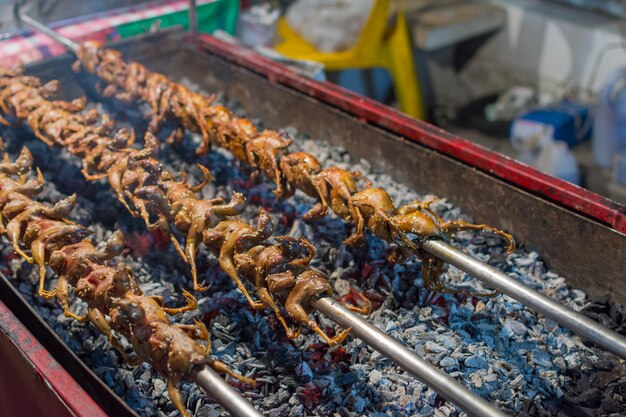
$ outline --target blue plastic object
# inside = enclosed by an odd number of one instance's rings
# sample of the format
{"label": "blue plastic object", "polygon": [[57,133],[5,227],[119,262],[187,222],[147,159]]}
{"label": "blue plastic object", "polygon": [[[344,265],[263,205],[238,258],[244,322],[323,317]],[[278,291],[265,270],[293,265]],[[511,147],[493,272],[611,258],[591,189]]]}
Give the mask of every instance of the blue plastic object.
{"label": "blue plastic object", "polygon": [[552,126],[554,128],[553,139],[557,141],[563,141],[571,148],[582,142],[589,137],[590,127],[590,123],[588,123],[589,107],[574,101],[563,101],[560,105],[552,107],[532,110],[522,115],[517,119],[528,120]]}

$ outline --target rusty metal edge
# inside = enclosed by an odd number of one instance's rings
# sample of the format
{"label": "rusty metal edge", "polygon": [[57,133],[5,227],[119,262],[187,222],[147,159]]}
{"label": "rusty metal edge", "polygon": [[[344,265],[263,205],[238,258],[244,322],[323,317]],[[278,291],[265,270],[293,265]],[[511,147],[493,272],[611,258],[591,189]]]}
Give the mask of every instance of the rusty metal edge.
{"label": "rusty metal edge", "polygon": [[[59,363],[52,355],[11,311],[6,304],[0,301],[0,329],[20,353],[25,362],[32,367],[32,373],[42,380],[49,386],[49,390],[58,398],[60,407],[65,407],[67,412],[77,416],[88,417],[101,417],[107,415],[91,397]],[[33,400],[37,399],[36,395]]]}
{"label": "rusty metal edge", "polygon": [[75,355],[49,326],[43,320],[27,302],[3,274],[0,274],[0,301],[7,309],[6,314],[0,314],[0,328],[4,329],[18,319],[22,333],[21,340],[29,340],[28,345],[18,345],[24,354],[29,357],[36,352],[33,358],[37,368],[55,390],[68,404],[71,410],[81,417],[96,417],[109,415],[124,417],[139,417],[136,413],[122,400]]}

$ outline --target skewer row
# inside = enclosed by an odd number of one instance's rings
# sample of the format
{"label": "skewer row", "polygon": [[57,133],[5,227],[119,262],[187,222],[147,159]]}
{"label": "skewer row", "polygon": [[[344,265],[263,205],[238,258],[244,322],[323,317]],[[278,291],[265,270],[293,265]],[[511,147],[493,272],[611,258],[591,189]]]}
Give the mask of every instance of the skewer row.
{"label": "skewer row", "polygon": [[[109,79],[98,73],[98,67],[92,63],[92,68],[84,66],[86,70],[101,76],[110,86],[103,92],[128,102],[139,100],[148,102],[153,108],[152,130],[157,133],[165,118],[172,118],[179,123],[180,129],[169,139],[173,141],[182,139],[182,128],[200,133],[205,137],[205,132],[210,132],[209,140],[204,139],[203,144],[220,145],[232,151],[236,158],[257,168],[277,183],[277,192],[282,185],[286,191],[299,189],[323,202],[325,196],[331,208],[346,221],[357,223],[357,234],[365,223],[377,236],[382,237],[370,225],[373,215],[361,212],[357,214],[350,206],[353,195],[372,188],[366,186],[365,190],[350,192],[350,197],[338,196],[344,199],[342,207],[333,205],[331,191],[327,190],[325,195],[318,189],[310,193],[300,185],[287,180],[283,170],[282,158],[291,156],[297,165],[309,156],[300,155],[301,159],[287,154],[284,137],[282,143],[274,137],[267,140],[272,132],[265,131],[260,134],[239,118],[233,125],[234,118],[228,113],[218,111],[209,117],[203,109],[211,106],[211,98],[190,91],[183,86],[173,83],[160,74],[152,73],[137,63],[124,63],[119,53],[109,50],[103,50],[97,45],[90,45],[96,55],[103,52],[118,65],[103,66],[109,71],[133,69],[136,79],[120,73]],[[405,246],[425,260],[425,277],[436,276],[427,282],[438,288],[438,276],[444,261],[448,262],[477,277],[550,318],[626,358],[626,339],[549,298],[518,283],[506,275],[455,249],[441,239],[448,237],[438,233],[432,235],[415,233],[423,239],[406,241],[400,234],[394,236],[393,231],[386,234],[392,236],[390,240]],[[348,317],[338,309],[329,308],[333,301],[323,298],[311,304],[340,323]],[[416,203],[419,212],[441,228],[442,222],[429,210],[428,203]],[[252,148],[254,140],[265,134],[264,141],[256,141],[264,145],[270,142],[269,149],[257,150],[257,155],[248,153],[248,148]],[[376,209],[386,198],[377,190],[374,204],[361,204],[361,208]],[[79,52],[82,47],[64,38],[64,44],[75,52]],[[487,226],[478,228],[495,232],[510,240],[510,235]],[[267,157],[264,162],[258,153],[273,154],[274,163]],[[397,362],[401,362],[399,353],[388,353]],[[317,175],[323,171],[320,166],[311,171]],[[60,39],[58,35],[46,28],[51,36]],[[341,188],[327,181],[326,187]],[[134,89],[143,88],[143,95],[137,93]],[[458,228],[449,226],[448,232],[454,232]],[[149,95],[149,83],[154,89]],[[347,183],[340,177],[338,183]],[[394,207],[392,212],[402,214]],[[236,157],[242,150],[244,156]],[[372,224],[381,223],[376,218]],[[356,182],[357,176],[353,176],[352,181]],[[360,227],[358,215],[362,217]],[[386,218],[384,222],[393,226]],[[279,192],[280,196],[288,196],[284,193]],[[146,82],[151,77],[152,82]]]}
{"label": "skewer row", "polygon": [[478,225],[459,220],[443,221],[431,207],[433,201],[425,202],[415,201],[398,208],[384,189],[372,187],[372,183],[357,171],[353,172],[335,166],[323,168],[315,156],[304,152],[289,152],[290,139],[272,130],[258,131],[249,119],[235,117],[226,107],[212,104],[214,98],[193,91],[135,62],[125,62],[118,51],[102,48],[96,41],[80,44],[76,53],[78,60],[74,66],[74,70],[83,70],[96,75],[106,84],[102,92],[105,97],[114,97],[128,104],[140,101],[147,103],[152,109],[152,115],[148,128],[151,133],[158,134],[167,119],[173,121],[176,127],[166,140],[171,143],[183,141],[185,130],[201,134],[202,140],[195,152],[199,155],[205,154],[214,146],[229,150],[237,161],[253,168],[256,174],[262,173],[276,184],[275,195],[279,198],[289,198],[297,189],[318,201],[302,218],[307,221],[313,221],[326,215],[330,209],[345,222],[355,226],[355,231],[343,242],[350,246],[361,245],[364,240],[364,229],[368,228],[375,236],[394,245],[395,250],[389,259],[399,263],[416,254],[422,261],[422,273],[425,285],[435,291],[445,290],[439,279],[445,263],[421,249],[421,242],[431,238],[448,239],[452,233],[467,230],[477,230],[495,233],[506,241],[507,254],[515,248],[512,235],[485,224]]}
{"label": "skewer row", "polygon": [[[48,143],[65,145],[73,153],[83,156],[86,170],[99,166],[116,167],[112,175],[107,175],[112,185],[125,200],[128,191],[139,212],[156,210],[157,217],[164,216],[157,226],[167,228],[170,220],[177,217],[159,210],[159,205],[151,203],[159,200],[152,198],[155,192],[170,187],[179,190],[189,186],[166,170],[153,158],[157,147],[155,141],[149,135],[145,148],[133,149],[127,146],[133,139],[129,132],[119,131],[112,137],[105,135],[111,127],[107,119],[99,123],[95,112],[80,113],[85,104],[81,99],[71,103],[47,100],[44,96],[52,93],[55,88],[54,84],[42,85],[32,77],[21,77],[17,74],[5,71],[3,88],[0,92],[0,106],[6,117],[24,118],[39,138]],[[291,241],[287,247],[280,245],[240,245],[233,241],[233,248],[238,247],[236,255],[252,256],[267,250],[290,251],[298,262],[288,263],[284,272],[297,273],[296,285],[301,284],[299,293],[294,289],[295,294],[305,295],[304,299],[296,297],[291,305],[297,307],[307,302],[307,307],[316,299],[315,295],[328,290],[326,282],[319,278],[319,273],[306,267],[313,253],[307,252],[302,256],[298,245]],[[469,410],[473,407],[482,411],[475,415],[499,415],[485,400],[473,394],[443,373],[432,368],[424,367],[414,373],[423,380],[447,378],[450,386],[463,393],[463,402],[458,402],[461,408]],[[185,203],[180,199],[170,196],[172,204],[181,203],[181,210],[189,214],[192,210],[192,205],[202,201],[193,197],[187,188]],[[220,229],[234,231],[249,226],[237,221],[222,220]],[[252,232],[265,231],[256,234],[255,239],[266,235],[269,219],[265,217]],[[222,246],[228,238],[209,233],[210,239],[202,239],[210,242],[219,242]],[[244,256],[238,258],[236,272],[245,272],[246,260]],[[418,363],[427,364],[408,349],[402,349]],[[214,200],[209,208],[224,203]],[[288,305],[291,292],[284,296]],[[348,333],[345,331],[337,337],[343,338]],[[335,338],[329,341],[333,343],[340,341]],[[310,285],[311,281],[323,286]],[[42,287],[42,295],[48,295]],[[447,392],[442,392],[443,397],[447,397]],[[223,255],[220,245],[220,251],[213,250]],[[165,200],[168,193],[164,191]],[[310,320],[307,325],[313,326]],[[207,216],[199,216],[204,220]],[[363,319],[356,322],[364,323]],[[260,243],[255,240],[251,243]],[[146,200],[147,195],[152,196]]]}
{"label": "skewer row", "polygon": [[359,244],[363,237],[363,230],[366,226],[374,235],[396,245],[397,249],[391,260],[400,263],[412,253],[422,259],[422,273],[425,285],[434,291],[446,291],[439,278],[446,262],[453,265],[580,335],[626,359],[626,338],[550,298],[518,282],[502,272],[458,250],[447,242],[450,234],[463,230],[480,230],[494,233],[502,237],[508,244],[507,254],[514,249],[513,236],[485,224],[477,225],[461,221],[444,222],[430,207],[431,202],[414,202],[397,209],[385,189],[374,188],[365,180],[365,188],[358,188],[359,173],[353,173],[334,167],[323,169],[314,156],[303,152],[287,153],[290,140],[271,130],[259,132],[249,120],[235,117],[225,106],[212,105],[212,98],[196,93],[158,73],[152,72],[137,62],[125,62],[118,51],[101,48],[98,43],[89,42],[74,46],[73,50],[78,58],[75,67],[97,75],[106,85],[102,95],[112,96],[126,103],[141,101],[152,107],[152,117],[149,127],[154,133],[158,132],[166,119],[172,119],[178,126],[167,140],[175,142],[182,139],[182,129],[201,134],[203,140],[196,153],[203,154],[214,145],[229,150],[238,161],[253,168],[275,182],[277,198],[289,197],[297,189],[319,202],[304,216],[305,220],[312,220],[326,213],[328,208],[347,223],[355,225],[355,232],[344,241],[348,244]]}
{"label": "skewer row", "polygon": [[[50,206],[32,199],[43,189],[43,177],[38,169],[36,179],[25,179],[34,161],[27,148],[23,148],[19,157],[11,163],[6,157],[0,165],[0,210],[2,214],[1,232],[9,240],[15,251],[25,260],[39,265],[40,275],[45,277],[47,264],[58,276],[57,286],[49,295],[55,295],[68,314],[81,322],[88,321],[108,337],[109,343],[133,366],[145,361],[166,378],[169,397],[182,416],[189,417],[183,402],[179,385],[182,380],[215,378],[215,371],[228,374],[246,384],[255,385],[255,381],[235,373],[224,363],[210,357],[211,348],[208,329],[200,320],[190,325],[171,323],[168,316],[195,309],[198,303],[192,294],[184,292],[188,305],[178,308],[166,308],[161,297],[144,295],[134,279],[130,268],[121,261],[112,267],[111,261],[120,254],[124,246],[124,235],[119,231],[113,232],[99,251],[89,237],[91,230],[67,219],[75,205],[75,194]],[[82,300],[88,304],[88,312],[84,317],[69,312],[68,297],[71,289]],[[233,389],[229,388],[231,396],[245,402],[247,415],[261,415]],[[133,355],[127,353],[113,331],[124,336],[133,347]],[[29,250],[31,255],[26,255],[25,250]]]}
{"label": "skewer row", "polygon": [[[325,276],[308,266],[316,254],[314,246],[304,238],[296,239],[286,236],[273,236],[273,223],[265,209],[260,209],[256,224],[250,224],[237,218],[246,208],[246,201],[242,194],[234,192],[229,201],[218,198],[203,200],[196,195],[211,179],[211,173],[200,165],[205,180],[195,186],[187,185],[187,175],[172,173],[158,161],[159,143],[153,135],[148,133],[143,148],[133,148],[134,134],[122,128],[113,134],[113,122],[107,118],[100,118],[96,111],[83,112],[86,101],[82,98],[70,102],[49,100],[46,96],[52,95],[59,85],[55,81],[42,86],[39,79],[6,70],[0,77],[0,109],[5,117],[23,119],[38,138],[49,146],[64,146],[70,153],[82,158],[84,178],[93,181],[106,178],[119,200],[133,216],[142,218],[148,229],[161,231],[169,237],[180,256],[191,265],[195,291],[204,291],[208,288],[199,284],[194,271],[198,245],[203,244],[218,258],[220,266],[242,292],[253,309],[271,308],[291,339],[297,337],[302,326],[307,326],[318,334],[329,345],[340,343],[348,334],[349,328],[332,338],[309,316],[311,300],[331,292],[331,286]],[[362,306],[347,306],[362,314],[368,314],[371,307],[368,299],[361,295]],[[276,302],[281,302],[290,318],[299,324],[297,329],[291,329]],[[255,287],[259,300],[252,298],[242,279],[246,279]],[[184,250],[171,226],[185,234]],[[42,288],[45,274],[41,273],[39,295],[46,297],[52,295]]]}

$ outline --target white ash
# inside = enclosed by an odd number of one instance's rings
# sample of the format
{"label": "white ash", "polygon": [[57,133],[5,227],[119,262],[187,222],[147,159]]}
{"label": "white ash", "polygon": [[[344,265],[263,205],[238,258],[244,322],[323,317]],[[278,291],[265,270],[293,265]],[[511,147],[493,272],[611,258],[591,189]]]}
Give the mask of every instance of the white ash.
{"label": "white ash", "polygon": [[[385,259],[386,244],[370,236],[366,246],[352,249],[340,243],[352,230],[333,215],[311,225],[293,219],[310,208],[312,200],[300,194],[281,204],[274,199],[269,181],[247,187],[248,169],[234,166],[229,153],[217,150],[199,160],[216,176],[215,182],[202,193],[204,197],[227,196],[234,190],[244,192],[251,203],[244,217],[253,220],[259,204],[271,209],[277,233],[302,234],[314,243],[320,253],[314,265],[330,276],[339,294],[345,294],[352,285],[365,290],[383,304],[368,319],[495,405],[514,415],[581,415],[565,414],[568,405],[596,416],[601,408],[598,402],[607,384],[625,380],[626,370],[614,358],[584,344],[581,339],[501,293],[491,298],[432,293],[423,289],[419,261],[413,259],[402,265],[390,265]],[[189,323],[196,317],[210,323],[214,356],[261,383],[257,388],[243,387],[245,393],[263,413],[270,416],[465,416],[435,392],[353,337],[341,347],[327,348],[310,332],[290,342],[270,312],[251,312],[241,294],[221,271],[213,257],[202,251],[198,258],[200,277],[212,285],[207,297],[199,300],[199,309],[173,319]],[[167,397],[164,381],[146,364],[130,369],[94,328],[65,318],[55,302],[34,297],[35,269],[14,259],[9,262],[21,293],[80,358],[141,416],[178,416]],[[44,198],[54,200],[75,190],[80,196],[76,219],[91,226],[99,240],[117,224],[127,233],[144,231],[140,221],[131,219],[104,184],[86,184],[77,173],[78,161],[63,151],[51,151],[32,138],[24,142],[34,153],[48,183]],[[472,254],[503,269],[511,276],[577,310],[591,303],[582,292],[568,287],[565,279],[547,270],[538,254],[520,249],[505,258],[500,238],[463,232],[456,241]],[[152,252],[142,259],[124,256],[146,292],[165,296],[168,305],[184,304],[179,290],[190,286],[188,270],[171,247]],[[318,156],[324,166],[334,165],[359,171],[390,192],[397,206],[414,198],[428,199],[372,170],[366,161],[352,163],[346,152],[286,129],[295,139],[294,146]],[[188,409],[198,417],[228,415],[190,383],[183,384],[183,392]],[[164,149],[163,158],[172,169],[189,171],[199,181],[191,139],[182,146]],[[452,267],[444,275],[445,284],[475,291],[485,291],[480,283]],[[445,219],[468,218],[442,199],[433,206]],[[28,131],[1,132],[15,153],[21,138],[33,137]],[[618,412],[624,411],[624,399],[616,392],[613,396]],[[3,260],[12,252],[3,241]],[[71,308],[80,312],[84,307],[77,301]],[[319,318],[329,328],[334,327],[327,319]],[[614,380],[601,373],[616,375]]]}

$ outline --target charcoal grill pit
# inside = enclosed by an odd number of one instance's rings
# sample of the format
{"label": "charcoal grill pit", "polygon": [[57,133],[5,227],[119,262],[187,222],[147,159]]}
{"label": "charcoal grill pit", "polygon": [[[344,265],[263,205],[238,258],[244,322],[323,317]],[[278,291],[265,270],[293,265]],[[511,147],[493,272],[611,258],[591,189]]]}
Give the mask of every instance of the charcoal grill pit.
{"label": "charcoal grill pit", "polygon": [[[188,76],[209,90],[224,89],[231,96],[236,97],[247,109],[249,113],[255,115],[260,114],[264,123],[273,126],[285,126],[284,122],[273,123],[273,119],[281,119],[281,113],[276,113],[276,108],[282,109],[289,115],[294,113],[294,109],[286,110],[292,106],[304,110],[304,114],[329,116],[321,120],[329,120],[326,124],[317,123],[314,117],[304,120],[302,115],[289,120],[289,125],[294,125],[302,132],[323,132],[318,136],[337,141],[346,140],[343,144],[353,156],[375,149],[379,151],[386,148],[404,149],[411,148],[416,160],[430,164],[438,164],[456,167],[455,174],[461,174],[460,178],[478,176],[486,182],[495,180],[467,167],[403,141],[399,140],[388,134],[352,118],[341,112],[280,86],[273,85],[257,75],[214,56],[199,56],[193,53],[195,48],[188,46],[182,50],[177,47],[176,36],[157,36],[151,41],[161,43],[158,52],[151,48],[149,40],[141,44],[131,42],[126,45],[132,49],[138,48],[142,53],[130,53],[124,49],[125,54],[175,77]],[[57,59],[54,67],[43,68],[37,65],[30,69],[38,75],[45,73],[46,78],[55,78],[60,80],[63,87],[70,86],[67,90],[69,95],[77,95],[78,91],[71,75],[64,73],[62,68],[69,63],[68,59]],[[606,234],[608,228],[578,216],[580,230],[589,229],[604,232],[603,238],[623,243],[623,236]],[[416,174],[410,170],[413,163],[404,153],[399,165],[395,164],[396,172],[388,168],[384,171],[396,176],[409,173]],[[536,198],[525,195],[528,203],[532,202],[535,208],[544,205],[546,211],[554,210],[555,207]],[[350,134],[355,132],[369,138],[377,138],[366,147],[358,143]],[[490,220],[483,217],[478,218],[510,230],[518,237],[515,227],[505,227],[495,219]],[[480,206],[467,211],[485,209],[483,213],[490,213],[490,209]],[[175,62],[180,66],[176,71],[170,72],[163,67],[176,67]],[[524,223],[529,219],[518,219],[518,225],[523,231]],[[374,166],[380,169],[381,161],[370,159]],[[443,178],[449,178],[449,172],[436,172]],[[611,277],[611,262],[615,260],[609,260],[607,271]],[[269,97],[262,97],[263,93],[276,96],[274,101]],[[256,103],[264,102],[264,106],[245,106]],[[448,188],[452,186],[444,181],[441,188]],[[340,132],[342,128],[347,128],[341,136],[333,136]],[[414,181],[414,176],[409,176],[405,181]],[[316,109],[314,113],[306,113],[306,110]],[[504,200],[503,205],[507,207],[511,203]],[[236,84],[227,82],[239,78]],[[523,195],[520,191],[508,186],[512,190]],[[199,74],[213,74],[208,78]],[[479,192],[487,192],[482,185]],[[560,208],[566,215],[573,215]],[[488,200],[481,203],[489,205]],[[580,247],[579,252],[587,248]],[[389,156],[394,153],[389,149]],[[439,195],[447,195],[438,191]],[[571,218],[563,217],[571,222]],[[517,194],[517,199],[523,199]],[[616,250],[620,253],[619,245]],[[510,216],[503,217],[510,220]],[[497,193],[498,188],[494,187]]]}

